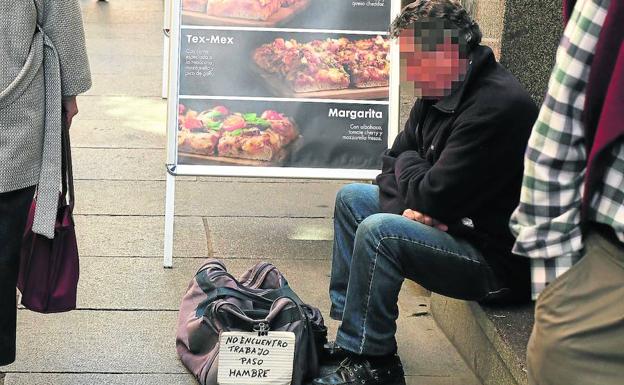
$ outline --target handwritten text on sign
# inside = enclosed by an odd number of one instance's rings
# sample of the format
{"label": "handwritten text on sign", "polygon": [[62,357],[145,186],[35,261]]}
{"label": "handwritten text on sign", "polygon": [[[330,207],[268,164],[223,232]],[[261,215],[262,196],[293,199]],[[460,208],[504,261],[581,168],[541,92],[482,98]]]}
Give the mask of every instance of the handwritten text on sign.
{"label": "handwritten text on sign", "polygon": [[291,332],[269,332],[267,336],[260,336],[256,333],[238,332],[223,332],[220,338],[218,381],[219,385],[290,385],[292,377],[295,347],[295,335]]}

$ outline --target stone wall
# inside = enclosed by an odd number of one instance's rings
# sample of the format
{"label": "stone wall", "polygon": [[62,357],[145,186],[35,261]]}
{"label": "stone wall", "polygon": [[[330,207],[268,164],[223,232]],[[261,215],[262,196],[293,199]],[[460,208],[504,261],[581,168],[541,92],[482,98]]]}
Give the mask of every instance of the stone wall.
{"label": "stone wall", "polygon": [[513,73],[527,89],[533,98],[538,104],[542,102],[554,64],[557,48],[563,33],[562,0],[506,0],[504,29],[502,37],[502,50],[501,63]]}
{"label": "stone wall", "polygon": [[[498,60],[515,75],[527,89],[535,101],[540,105],[546,90],[548,81],[554,62],[557,47],[563,32],[562,11],[562,0],[462,0],[463,5],[468,9],[478,22],[483,32],[483,44],[490,46],[493,50]],[[404,6],[413,0],[402,0]]]}
{"label": "stone wall", "polygon": [[464,0],[465,6],[471,9],[471,13],[478,22],[483,34],[482,44],[486,45],[492,48],[498,60],[501,58],[501,39],[504,30],[505,10],[505,0]]}

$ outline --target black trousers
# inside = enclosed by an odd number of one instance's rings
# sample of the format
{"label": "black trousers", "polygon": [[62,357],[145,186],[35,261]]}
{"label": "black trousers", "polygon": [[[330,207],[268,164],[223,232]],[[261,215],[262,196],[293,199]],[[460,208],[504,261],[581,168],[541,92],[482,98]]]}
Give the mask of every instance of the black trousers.
{"label": "black trousers", "polygon": [[0,366],[7,365],[15,361],[16,345],[16,318],[17,314],[16,293],[16,286],[19,267],[20,250],[28,213],[35,191],[35,186],[27,188],[0,194]]}

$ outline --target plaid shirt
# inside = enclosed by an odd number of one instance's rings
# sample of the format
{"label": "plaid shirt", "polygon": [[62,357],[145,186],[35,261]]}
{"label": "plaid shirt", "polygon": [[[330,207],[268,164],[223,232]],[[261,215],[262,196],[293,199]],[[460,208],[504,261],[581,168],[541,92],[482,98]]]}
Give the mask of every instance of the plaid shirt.
{"label": "plaid shirt", "polygon": [[[556,63],[549,82],[548,92],[529,141],[525,159],[525,169],[520,204],[511,218],[511,230],[517,237],[513,252],[531,258],[533,299],[536,299],[546,286],[567,271],[582,257],[584,248],[581,227],[581,207],[587,156],[583,124],[581,120],[585,99],[585,93],[591,65],[599,35],[607,13],[610,0],[578,0],[557,52]],[[624,242],[624,144],[620,139],[611,152],[610,167],[590,200],[589,219],[612,226],[620,240]]]}

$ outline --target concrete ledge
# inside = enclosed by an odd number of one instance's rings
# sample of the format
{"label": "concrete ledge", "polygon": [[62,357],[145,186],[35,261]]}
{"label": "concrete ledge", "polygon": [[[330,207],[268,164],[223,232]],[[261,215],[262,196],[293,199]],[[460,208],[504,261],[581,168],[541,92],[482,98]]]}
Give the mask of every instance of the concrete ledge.
{"label": "concrete ledge", "polygon": [[532,314],[533,304],[502,308],[482,307],[479,303],[457,300],[432,293],[430,308],[433,316],[439,326],[461,355],[483,385],[527,385],[527,378],[525,362],[526,346],[533,322]]}

